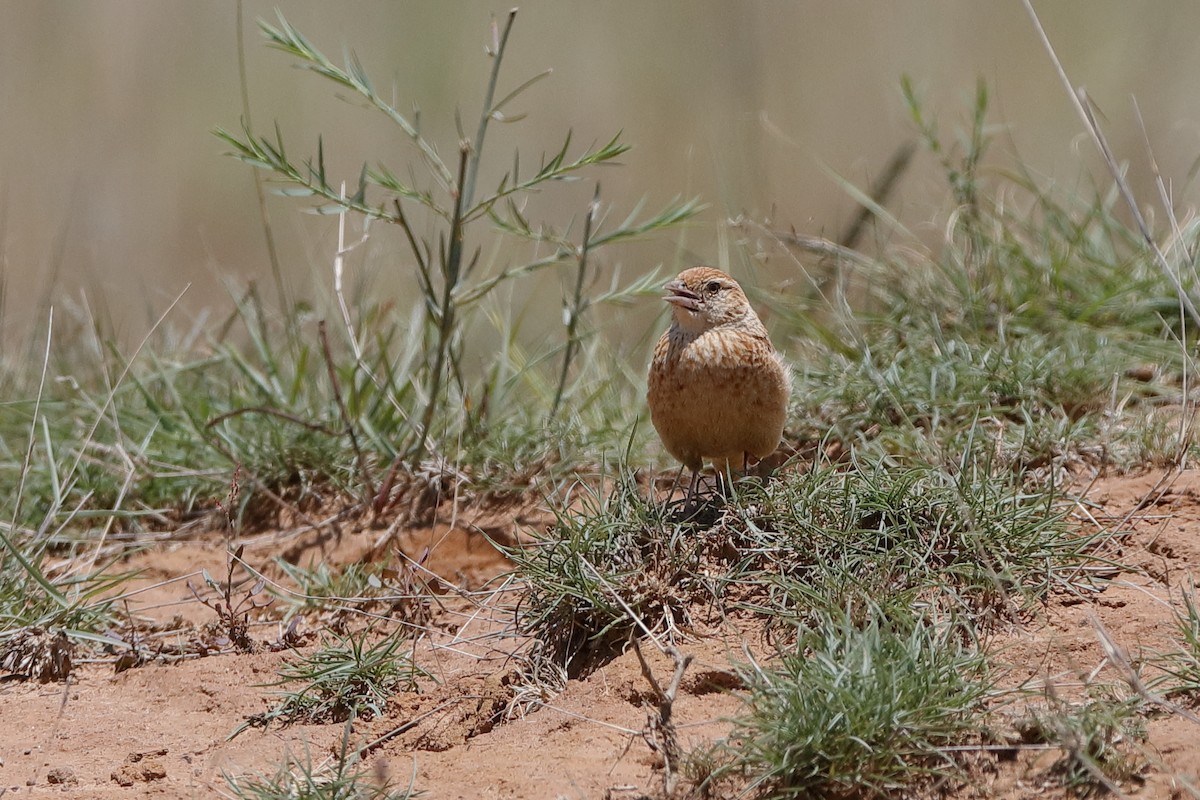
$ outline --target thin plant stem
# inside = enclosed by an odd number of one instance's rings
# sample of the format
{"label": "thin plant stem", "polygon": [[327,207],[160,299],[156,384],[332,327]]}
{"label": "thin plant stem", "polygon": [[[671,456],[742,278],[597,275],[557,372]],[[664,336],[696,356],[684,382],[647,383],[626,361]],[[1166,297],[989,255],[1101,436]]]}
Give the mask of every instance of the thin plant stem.
{"label": "thin plant stem", "polygon": [[[289,312],[291,307],[282,273],[261,174],[258,170],[254,170],[253,175],[257,201],[274,282],[276,286],[280,311],[285,319],[293,320],[297,317]],[[243,0],[236,0],[236,40],[238,59],[239,82],[244,125],[248,128],[252,126],[244,42]]]}
{"label": "thin plant stem", "polygon": [[495,20],[493,20],[493,44],[488,53],[493,58],[493,62],[488,84],[483,102],[481,115],[475,139],[471,146],[474,152],[471,159],[467,177],[461,192],[462,198],[461,207],[469,208],[473,200],[477,173],[482,154],[484,141],[489,123],[495,112],[493,104],[501,64],[508,40],[518,9],[512,8],[509,13],[502,32],[498,31]]}
{"label": "thin plant stem", "polygon": [[424,454],[436,411],[439,405],[442,382],[455,329],[455,313],[454,296],[461,274],[463,243],[463,225],[464,189],[470,153],[468,145],[464,144],[460,149],[459,183],[449,235],[449,240],[443,252],[443,275],[442,296],[438,313],[434,360],[430,378],[430,387],[425,409],[422,415],[419,434],[411,455],[411,463],[416,465]]}
{"label": "thin plant stem", "polygon": [[49,306],[45,347],[42,360],[42,366],[33,411],[28,441],[23,458],[9,530],[16,531],[23,503],[25,487],[37,439],[37,422],[41,414],[42,401],[45,395],[46,382],[52,349],[54,326],[54,306]]}
{"label": "thin plant stem", "polygon": [[578,325],[580,318],[589,305],[588,299],[583,293],[592,228],[599,205],[599,185],[597,184],[594,195],[585,217],[582,242],[580,249],[573,298],[568,308],[567,331],[567,338],[561,370],[550,413],[551,419],[557,415],[565,390],[570,367],[579,345]]}

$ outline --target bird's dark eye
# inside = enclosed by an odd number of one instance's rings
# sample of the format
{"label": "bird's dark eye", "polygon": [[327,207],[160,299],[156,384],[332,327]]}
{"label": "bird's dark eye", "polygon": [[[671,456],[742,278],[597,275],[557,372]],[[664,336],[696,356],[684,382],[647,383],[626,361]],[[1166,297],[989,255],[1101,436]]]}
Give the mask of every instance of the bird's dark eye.
{"label": "bird's dark eye", "polygon": [[718,281],[714,280],[707,283],[705,289],[707,293],[712,294],[716,294],[722,288],[722,284]]}

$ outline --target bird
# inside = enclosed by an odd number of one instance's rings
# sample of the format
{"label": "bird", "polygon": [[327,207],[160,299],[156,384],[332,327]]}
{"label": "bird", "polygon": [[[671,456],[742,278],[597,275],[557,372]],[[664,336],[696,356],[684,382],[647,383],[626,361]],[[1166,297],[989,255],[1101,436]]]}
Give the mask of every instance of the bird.
{"label": "bird", "polygon": [[686,269],[664,286],[664,299],[671,307],[672,321],[655,346],[649,369],[647,399],[653,426],[667,451],[683,465],[692,472],[687,502],[694,501],[699,473],[707,459],[723,474],[738,466],[747,471],[752,457],[759,461],[774,452],[782,439],[791,387],[790,372],[738,282],[720,270],[705,265]]}

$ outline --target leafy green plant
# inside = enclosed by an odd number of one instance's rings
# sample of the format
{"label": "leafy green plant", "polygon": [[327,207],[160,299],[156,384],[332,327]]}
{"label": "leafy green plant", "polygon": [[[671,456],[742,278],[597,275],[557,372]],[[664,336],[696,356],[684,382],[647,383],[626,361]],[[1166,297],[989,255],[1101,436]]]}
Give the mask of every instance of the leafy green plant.
{"label": "leafy green plant", "polygon": [[[548,72],[536,75],[498,98],[500,71],[515,19],[515,10],[494,31],[487,53],[492,63],[474,138],[461,132],[455,162],[447,162],[415,122],[382,97],[353,54],[342,67],[335,64],[280,15],[278,27],[260,23],[269,45],[295,57],[304,67],[356,95],[391,121],[412,145],[425,172],[424,186],[414,173],[409,181],[385,164],[363,164],[355,190],[349,195],[327,174],[323,143],[319,142],[317,156],[300,163],[289,158],[278,128],[271,139],[244,127],[241,135],[218,129],[215,133],[233,148],[233,155],[293,185],[286,193],[318,198],[320,212],[349,212],[398,226],[404,233],[416,271],[425,323],[414,377],[422,380],[423,407],[413,424],[406,425],[411,461],[415,464],[428,446],[438,412],[448,405],[442,388],[451,377],[465,391],[462,365],[464,314],[502,284],[565,262],[578,263],[573,298],[566,307],[565,373],[578,349],[581,315],[589,305],[582,296],[589,256],[602,247],[684,221],[699,209],[695,202],[675,203],[644,220],[631,215],[616,226],[606,226],[595,199],[585,215],[583,242],[574,244],[570,234],[526,219],[519,198],[595,166],[613,162],[629,148],[617,137],[572,156],[569,134],[558,152],[543,158],[536,168],[523,170],[519,155],[495,187],[481,192],[477,184],[490,125],[522,118],[509,110],[510,105]],[[490,272],[480,267],[482,249],[475,229],[480,222],[490,222],[494,230],[538,245],[544,254],[530,261]],[[436,234],[420,239],[410,216],[418,210],[439,228]],[[556,411],[565,390],[565,377],[560,376],[550,410]]]}

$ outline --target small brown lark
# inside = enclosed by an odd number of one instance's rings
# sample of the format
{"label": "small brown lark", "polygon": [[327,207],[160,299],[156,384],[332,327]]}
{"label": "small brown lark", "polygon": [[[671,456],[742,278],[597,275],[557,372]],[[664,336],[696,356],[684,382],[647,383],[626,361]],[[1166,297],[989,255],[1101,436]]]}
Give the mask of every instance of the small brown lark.
{"label": "small brown lark", "polygon": [[650,368],[647,397],[652,422],[667,450],[692,472],[688,499],[694,498],[699,471],[707,458],[723,473],[732,468],[747,468],[751,457],[762,460],[778,447],[784,426],[790,390],[790,374],[739,284],[724,272],[708,267],[694,267],[681,272],[676,279],[666,284],[664,300],[672,306],[672,323],[656,345]]}

